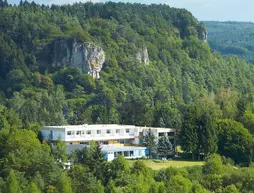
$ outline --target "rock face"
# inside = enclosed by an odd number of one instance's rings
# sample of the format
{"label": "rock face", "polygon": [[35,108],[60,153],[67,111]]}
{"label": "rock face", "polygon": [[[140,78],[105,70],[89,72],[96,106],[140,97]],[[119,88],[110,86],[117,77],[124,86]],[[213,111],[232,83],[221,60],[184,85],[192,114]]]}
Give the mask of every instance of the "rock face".
{"label": "rock face", "polygon": [[207,41],[208,37],[207,39],[208,36],[206,31],[201,31],[199,34],[199,40],[201,40],[207,42]]}
{"label": "rock face", "polygon": [[141,62],[145,64],[149,64],[149,56],[148,52],[147,47],[142,47],[144,48],[139,49],[138,54],[137,52],[136,58]]}
{"label": "rock face", "polygon": [[199,40],[201,40],[207,42],[208,37],[207,33],[208,35],[205,25],[201,23],[202,24],[199,24],[197,28],[198,30],[198,36]]}
{"label": "rock face", "polygon": [[105,61],[105,54],[102,48],[91,43],[82,43],[75,40],[59,39],[54,41],[51,45],[46,54],[51,56],[49,56],[51,63],[51,67],[67,66],[79,68],[83,73],[89,74],[94,78],[98,79],[100,76],[99,74],[102,68]]}

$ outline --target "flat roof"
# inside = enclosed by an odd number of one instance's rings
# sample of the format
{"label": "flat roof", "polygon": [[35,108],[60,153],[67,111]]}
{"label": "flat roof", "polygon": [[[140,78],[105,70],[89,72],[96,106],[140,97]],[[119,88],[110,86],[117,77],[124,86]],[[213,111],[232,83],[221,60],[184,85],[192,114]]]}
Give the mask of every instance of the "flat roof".
{"label": "flat roof", "polygon": [[[147,147],[133,146],[121,146],[107,145],[103,145],[101,146],[102,152],[111,152],[126,151],[143,150],[147,149],[145,148]],[[72,151],[79,149],[81,150],[82,149],[85,147],[89,147],[89,145],[81,144],[74,144],[70,145],[67,145],[67,151],[69,155]]]}
{"label": "flat roof", "polygon": [[175,129],[169,128],[153,127],[139,126],[131,125],[127,125],[109,124],[93,124],[91,125],[85,124],[83,125],[71,125],[53,126],[41,126],[42,130],[53,130],[51,129],[58,130],[62,130],[66,129],[69,130],[86,129],[137,129],[146,130],[150,129],[153,130],[151,131],[156,130],[160,132],[175,131]]}
{"label": "flat roof", "polygon": [[136,126],[132,125],[125,125],[109,124],[96,124],[90,125],[84,124],[86,125],[71,125],[55,126],[42,126],[42,129],[47,130],[54,129],[58,130],[67,129],[73,130],[80,129],[123,129],[127,128],[129,129],[133,128],[133,129],[137,128]]}

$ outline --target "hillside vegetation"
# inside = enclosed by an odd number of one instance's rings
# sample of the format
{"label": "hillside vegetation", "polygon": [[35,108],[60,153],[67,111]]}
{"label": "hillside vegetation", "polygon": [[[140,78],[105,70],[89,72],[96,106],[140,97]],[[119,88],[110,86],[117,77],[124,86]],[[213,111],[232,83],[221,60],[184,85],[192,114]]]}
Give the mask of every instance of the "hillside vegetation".
{"label": "hillside vegetation", "polygon": [[236,55],[244,59],[249,62],[254,63],[254,43],[253,39],[254,35],[254,23],[248,22],[223,22],[207,21],[202,22],[207,26],[208,33],[209,35],[208,42],[212,49],[214,49],[224,55]]}
{"label": "hillside vegetation", "polygon": [[[254,67],[235,56],[222,56],[216,52],[212,52],[205,40],[206,28],[195,19],[187,10],[174,8],[164,5],[149,5],[116,3],[94,4],[90,3],[59,6],[46,6],[21,1],[19,6],[12,6],[1,0],[0,5],[0,181],[0,192],[8,193],[25,192],[66,193],[77,192],[106,192],[110,193],[155,192],[161,193],[186,192],[248,192],[252,190],[253,169],[251,164],[254,159],[253,151],[254,143],[253,137],[254,131]],[[128,162],[121,157],[111,163],[106,162],[98,144],[93,144],[88,148],[75,152],[67,157],[65,144],[60,141],[55,142],[53,149],[51,141],[40,142],[40,125],[86,124],[105,123],[128,124],[177,128],[178,142],[183,152],[195,159],[206,158],[205,166],[179,169],[172,168],[153,171],[139,161],[129,167]],[[104,49],[105,60],[98,80],[82,71],[84,66],[77,68],[74,61],[85,61],[85,53],[88,47],[98,52]],[[68,157],[75,164],[70,171],[62,170],[62,164]],[[98,68],[98,60],[93,60],[94,67]],[[104,57],[101,53],[102,62]]]}
{"label": "hillside vegetation", "polygon": [[[98,117],[104,123],[117,123],[158,126],[161,116],[167,127],[176,127],[180,118],[181,105],[195,102],[201,96],[207,96],[212,93],[216,93],[221,88],[230,88],[242,95],[248,94],[253,84],[253,66],[235,57],[224,58],[211,52],[209,46],[197,37],[206,29],[187,11],[162,5],[118,4],[113,3],[101,4],[75,4],[71,6],[52,6],[51,8],[25,2],[17,7],[4,6],[0,14],[1,24],[0,51],[1,102],[17,113],[25,125],[32,122],[48,125],[95,123]],[[47,68],[51,61],[40,56],[39,51],[58,38],[75,38],[83,42],[91,42],[102,47],[106,53],[106,61],[98,81],[76,69],[64,67]],[[137,61],[136,56],[138,50],[143,47],[147,47],[150,61],[149,66]],[[43,69],[38,63],[42,60],[46,65]]]}

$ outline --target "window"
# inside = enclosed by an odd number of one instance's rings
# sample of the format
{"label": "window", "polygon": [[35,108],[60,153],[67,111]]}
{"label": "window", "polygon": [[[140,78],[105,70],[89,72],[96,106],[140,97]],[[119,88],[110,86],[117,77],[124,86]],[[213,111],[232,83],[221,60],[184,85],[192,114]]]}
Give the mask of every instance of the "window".
{"label": "window", "polygon": [[131,131],[128,129],[125,130],[127,134],[128,133]]}
{"label": "window", "polygon": [[159,135],[160,137],[165,136],[165,133],[159,133]]}
{"label": "window", "polygon": [[81,131],[76,131],[76,135],[81,135]]}
{"label": "window", "polygon": [[67,131],[67,135],[72,135],[71,131]]}
{"label": "window", "polygon": [[88,135],[92,134],[91,133],[91,130],[87,130],[86,133]]}
{"label": "window", "polygon": [[167,132],[168,136],[174,136],[174,132],[168,132],[168,134]]}
{"label": "window", "polygon": [[111,131],[109,129],[105,132],[108,134],[110,134]]}
{"label": "window", "polygon": [[101,134],[101,130],[97,130],[97,134]]}
{"label": "window", "polygon": [[89,143],[87,142],[80,142],[80,144],[89,145]]}
{"label": "window", "polygon": [[85,131],[82,131],[82,135],[85,135]]}
{"label": "window", "polygon": [[116,133],[120,133],[120,129],[116,129]]}
{"label": "window", "polygon": [[124,151],[124,157],[129,157],[129,153],[130,155],[129,151]]}
{"label": "window", "polygon": [[52,141],[53,137],[53,131],[50,131],[50,138]]}

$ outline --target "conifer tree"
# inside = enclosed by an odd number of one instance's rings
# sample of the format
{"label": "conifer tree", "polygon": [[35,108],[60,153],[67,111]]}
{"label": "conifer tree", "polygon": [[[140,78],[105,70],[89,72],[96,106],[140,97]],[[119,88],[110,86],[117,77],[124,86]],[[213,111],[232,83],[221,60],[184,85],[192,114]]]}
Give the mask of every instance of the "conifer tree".
{"label": "conifer tree", "polygon": [[164,157],[168,155],[173,151],[173,147],[168,137],[164,136],[160,138],[158,142],[158,153],[162,154]]}
{"label": "conifer tree", "polygon": [[4,193],[22,193],[19,186],[18,181],[15,174],[13,170],[11,169],[7,178],[6,182],[5,189]]}
{"label": "conifer tree", "polygon": [[27,193],[41,193],[41,192],[37,186],[34,182],[31,182],[28,187],[28,189]]}
{"label": "conifer tree", "polygon": [[62,193],[72,193],[71,182],[69,177],[64,173],[59,177],[59,178],[57,186],[57,190]]}
{"label": "conifer tree", "polygon": [[91,171],[95,176],[99,180],[103,181],[104,179],[105,172],[107,167],[107,162],[105,158],[105,155],[101,150],[100,144],[97,142],[92,142],[90,148],[90,155],[88,163],[88,165]]}
{"label": "conifer tree", "polygon": [[148,148],[149,152],[149,156],[151,156],[152,151],[156,148],[155,136],[150,127],[149,129],[145,136],[144,137],[144,145]]}

